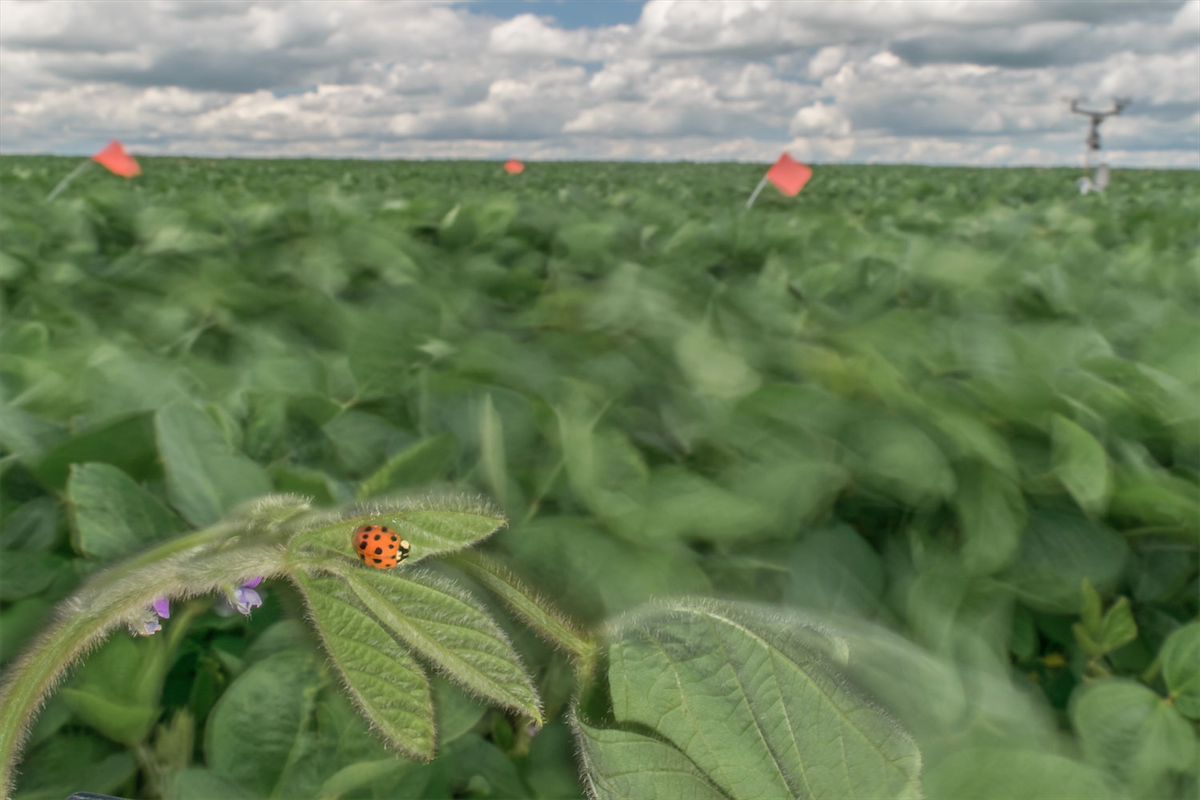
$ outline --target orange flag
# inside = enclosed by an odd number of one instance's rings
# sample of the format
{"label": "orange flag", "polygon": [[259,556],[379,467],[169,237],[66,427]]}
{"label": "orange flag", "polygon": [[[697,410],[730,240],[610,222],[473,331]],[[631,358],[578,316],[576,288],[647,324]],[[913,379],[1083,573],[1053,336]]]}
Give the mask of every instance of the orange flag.
{"label": "orange flag", "polygon": [[788,196],[796,196],[813,174],[810,167],[793,159],[785,151],[768,171],[766,177],[784,194]]}
{"label": "orange flag", "polygon": [[525,165],[520,161],[516,159],[510,159],[504,163],[504,169],[511,174],[517,174],[522,172]]}
{"label": "orange flag", "polygon": [[812,176],[812,171],[810,167],[793,159],[785,152],[780,157],[769,169],[747,201],[746,208],[750,208],[757,197],[768,181],[787,196],[796,196]]}
{"label": "orange flag", "polygon": [[101,164],[114,173],[128,178],[141,174],[141,170],[134,158],[127,153],[119,141],[114,140],[91,158]]}

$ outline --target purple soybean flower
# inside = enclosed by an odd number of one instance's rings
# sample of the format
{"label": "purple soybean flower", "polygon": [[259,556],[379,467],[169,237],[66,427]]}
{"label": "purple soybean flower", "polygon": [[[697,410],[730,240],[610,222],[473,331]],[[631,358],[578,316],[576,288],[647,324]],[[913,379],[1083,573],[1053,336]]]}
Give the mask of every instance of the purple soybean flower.
{"label": "purple soybean flower", "polygon": [[249,616],[252,609],[262,606],[262,598],[255,590],[264,577],[257,576],[252,579],[243,583],[233,591],[233,599],[236,610],[244,615]]}
{"label": "purple soybean flower", "polygon": [[138,635],[151,635],[162,629],[158,618],[166,619],[170,617],[169,598],[164,597],[155,599],[140,623],[140,627],[135,627],[134,632]]}

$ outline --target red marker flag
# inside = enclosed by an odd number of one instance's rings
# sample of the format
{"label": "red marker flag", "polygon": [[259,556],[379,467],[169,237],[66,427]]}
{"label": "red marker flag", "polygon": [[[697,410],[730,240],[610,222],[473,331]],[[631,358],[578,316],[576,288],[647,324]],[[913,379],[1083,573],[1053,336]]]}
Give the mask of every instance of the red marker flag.
{"label": "red marker flag", "polygon": [[796,196],[812,176],[812,171],[810,167],[793,159],[785,152],[780,157],[770,168],[750,197],[746,207],[750,207],[768,180],[780,191],[787,196]]}
{"label": "red marker flag", "polygon": [[517,174],[522,172],[525,165],[520,161],[516,159],[510,159],[504,163],[504,169],[511,174]]}
{"label": "red marker flag", "polygon": [[128,178],[141,174],[140,167],[132,156],[127,153],[119,141],[114,140],[91,158],[101,164],[114,173]]}
{"label": "red marker flag", "polygon": [[[124,149],[119,141],[113,140],[110,144],[94,155],[91,159],[101,164],[114,173],[128,178],[141,174],[140,166]],[[46,198],[46,202],[53,200],[76,177],[89,165],[90,161],[85,160],[63,179],[51,192]]]}

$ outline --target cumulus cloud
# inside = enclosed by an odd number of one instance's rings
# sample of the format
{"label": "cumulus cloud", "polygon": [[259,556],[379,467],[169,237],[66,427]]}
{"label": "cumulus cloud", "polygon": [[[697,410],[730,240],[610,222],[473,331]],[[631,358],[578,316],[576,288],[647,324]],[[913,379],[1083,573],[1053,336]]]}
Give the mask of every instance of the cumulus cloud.
{"label": "cumulus cloud", "polygon": [[1105,123],[1102,136],[1115,164],[1195,166],[1200,145],[1200,2],[1058,2],[931,0],[828,3],[726,0],[646,2],[635,25],[566,25],[549,12],[499,17],[495,6],[434,0],[309,0],[303,3],[146,0],[140,2],[0,0],[0,150],[7,152],[88,152],[115,135],[142,152],[261,155],[772,160],[784,148],[806,159],[991,164],[1078,162],[1087,121],[1068,113],[1063,96],[1088,95],[1101,105],[1117,94],[1135,99],[1125,115]]}

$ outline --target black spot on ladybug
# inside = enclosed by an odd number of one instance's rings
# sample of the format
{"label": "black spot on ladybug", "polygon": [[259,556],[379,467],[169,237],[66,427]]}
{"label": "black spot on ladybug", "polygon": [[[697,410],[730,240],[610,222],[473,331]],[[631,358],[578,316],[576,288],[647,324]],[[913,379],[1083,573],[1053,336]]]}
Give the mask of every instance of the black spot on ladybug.
{"label": "black spot on ladybug", "polygon": [[375,563],[378,564],[382,562],[382,559],[378,558],[373,559],[374,564]]}
{"label": "black spot on ladybug", "polygon": [[375,548],[375,551],[374,551],[376,555],[381,555],[384,553],[383,552],[382,548]]}
{"label": "black spot on ladybug", "polygon": [[393,543],[397,542],[397,536],[393,534],[390,538]]}
{"label": "black spot on ladybug", "polygon": [[384,533],[386,533],[388,532],[388,528],[386,526],[382,526],[380,530]]}
{"label": "black spot on ladybug", "polygon": [[373,526],[368,525],[363,527],[364,532],[365,531],[371,531],[373,528]]}
{"label": "black spot on ladybug", "polygon": [[375,541],[379,541],[381,538],[382,537],[378,534],[376,534],[374,538]]}
{"label": "black spot on ladybug", "polygon": [[364,541],[360,542],[359,547],[361,549],[365,549],[367,545],[367,543],[364,539]]}

